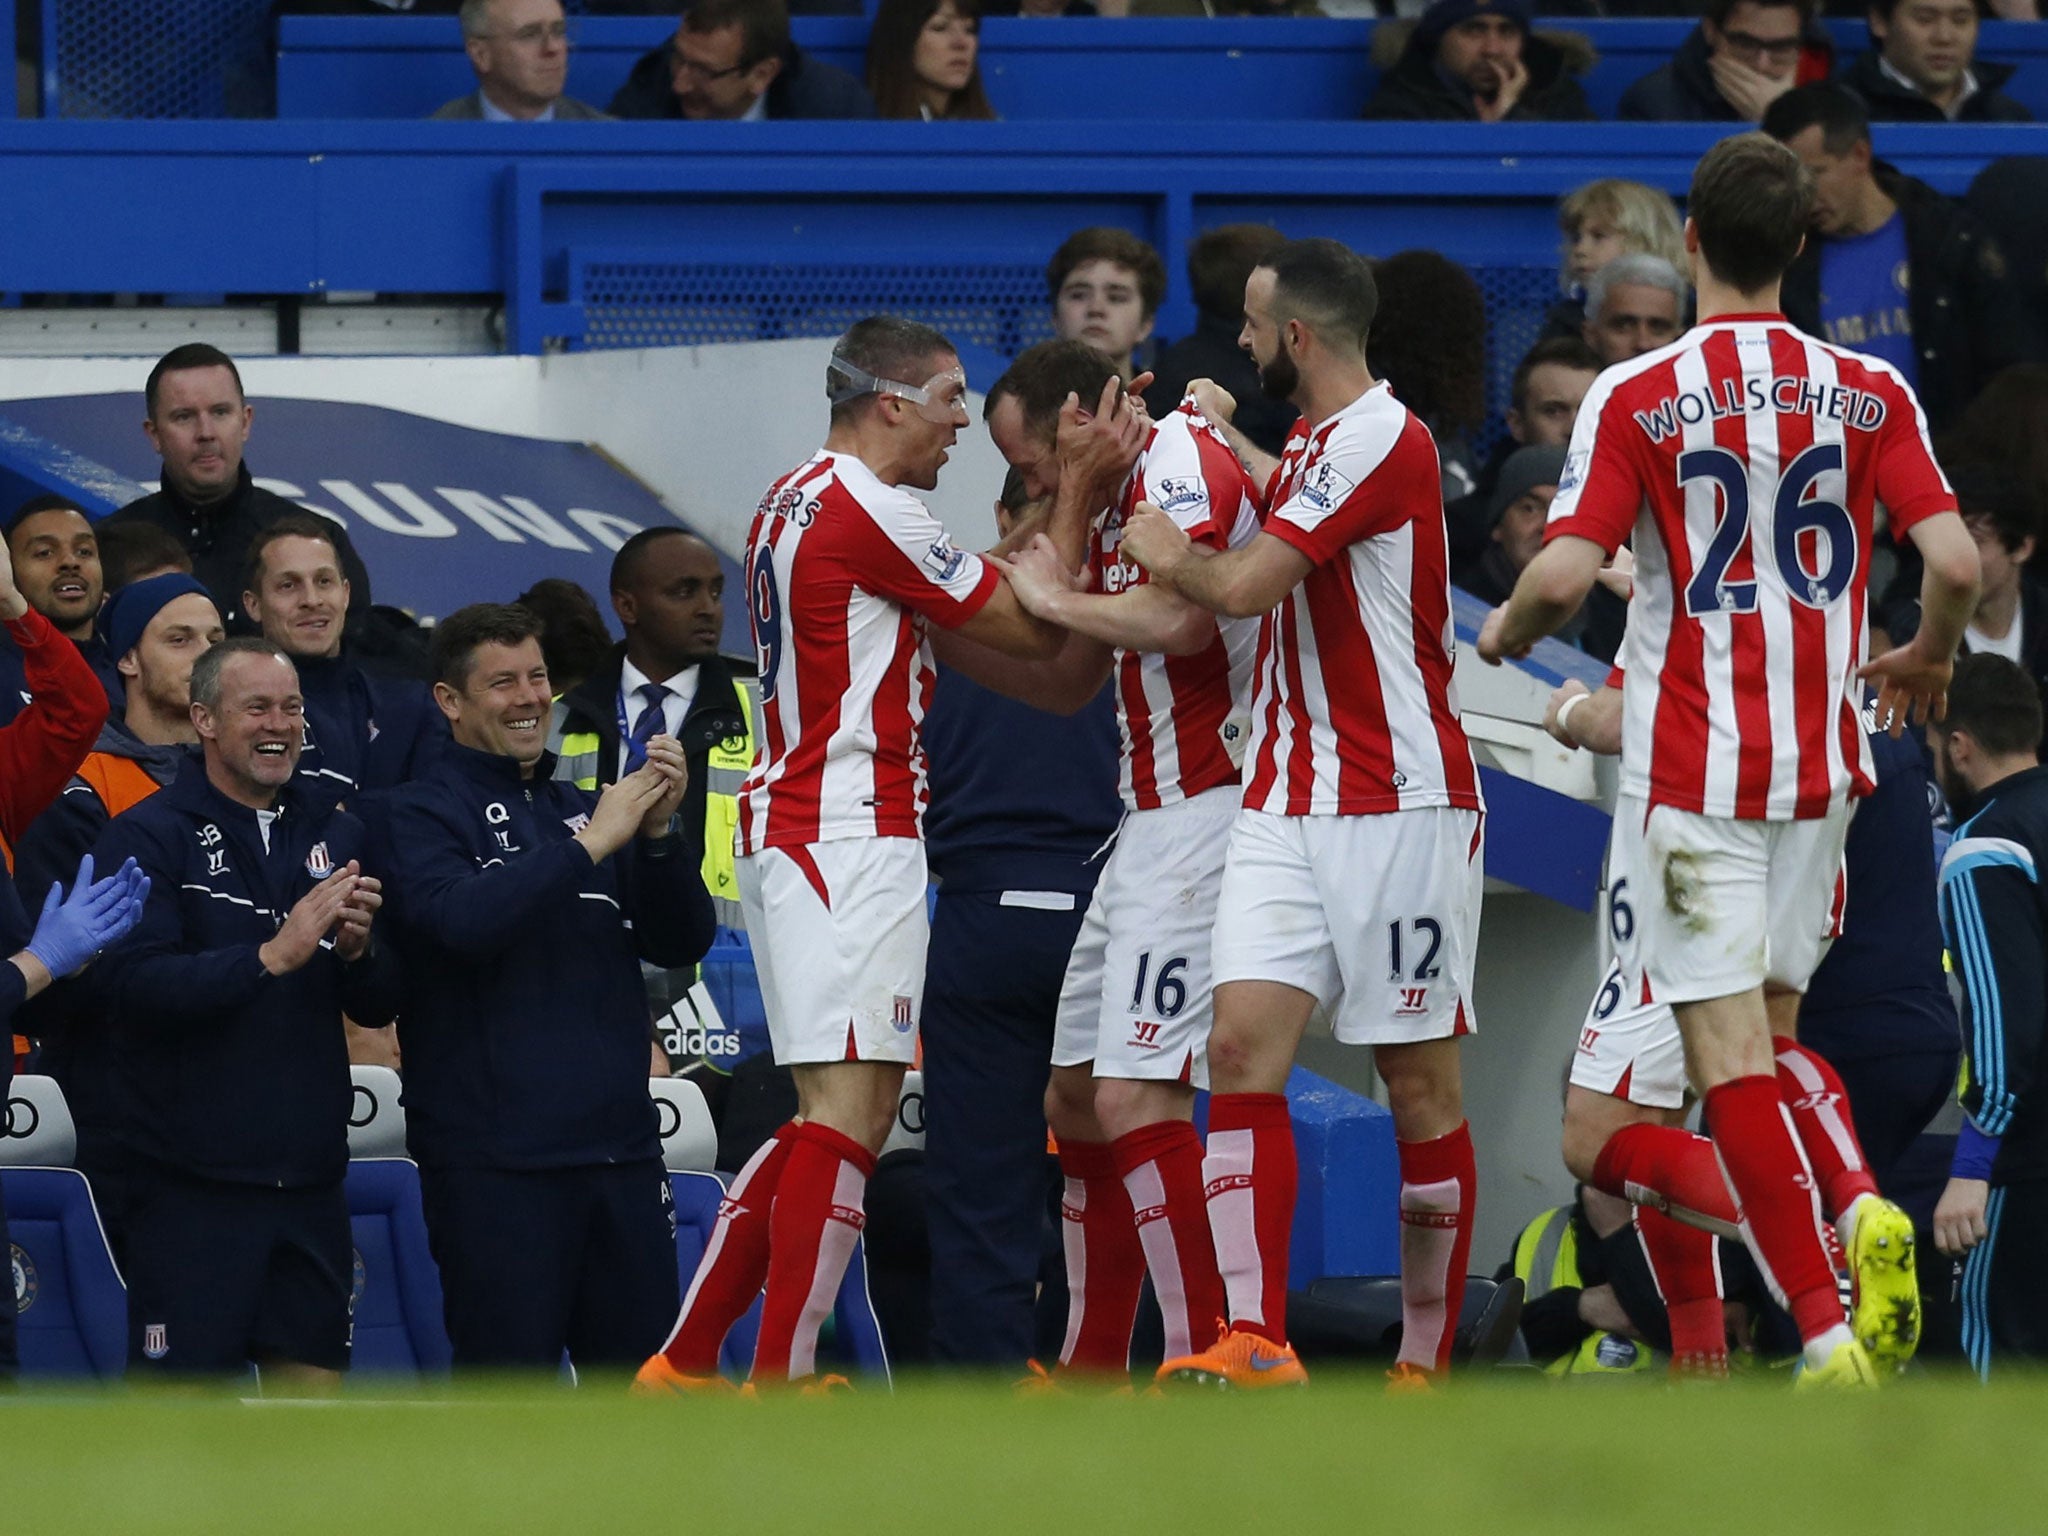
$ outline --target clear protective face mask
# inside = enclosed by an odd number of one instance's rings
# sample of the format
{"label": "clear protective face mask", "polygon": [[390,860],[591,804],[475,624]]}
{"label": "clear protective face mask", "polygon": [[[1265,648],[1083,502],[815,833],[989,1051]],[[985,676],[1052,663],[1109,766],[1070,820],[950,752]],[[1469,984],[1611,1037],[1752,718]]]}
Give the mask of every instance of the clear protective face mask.
{"label": "clear protective face mask", "polygon": [[834,406],[867,394],[883,394],[903,399],[914,405],[922,418],[936,425],[959,427],[968,424],[966,405],[967,380],[963,369],[957,365],[932,376],[922,387],[878,377],[834,354],[828,368],[828,401]]}

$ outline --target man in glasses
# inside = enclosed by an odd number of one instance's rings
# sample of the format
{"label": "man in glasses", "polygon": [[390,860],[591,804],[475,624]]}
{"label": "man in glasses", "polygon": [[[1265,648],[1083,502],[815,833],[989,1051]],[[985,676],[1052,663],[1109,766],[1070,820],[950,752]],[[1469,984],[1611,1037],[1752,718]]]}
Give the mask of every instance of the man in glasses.
{"label": "man in glasses", "polygon": [[608,115],[564,93],[570,53],[569,29],[560,0],[463,0],[459,13],[467,54],[479,83],[477,91],[444,104],[432,117],[444,120],[525,121],[608,121]]}
{"label": "man in glasses", "polygon": [[626,119],[755,120],[871,118],[875,107],[866,89],[849,73],[806,54],[791,41],[787,0],[695,0],[683,14],[674,38],[640,58],[610,103],[611,114]]}
{"label": "man in glasses", "polygon": [[[1803,78],[1825,77],[1832,56],[1823,31],[1808,37],[1812,0],[1709,0],[1700,22],[1669,63],[1638,80],[1622,95],[1617,112],[1623,120],[1758,122],[1769,105]],[[1813,68],[1801,71],[1802,51],[1809,46],[1819,51]]]}

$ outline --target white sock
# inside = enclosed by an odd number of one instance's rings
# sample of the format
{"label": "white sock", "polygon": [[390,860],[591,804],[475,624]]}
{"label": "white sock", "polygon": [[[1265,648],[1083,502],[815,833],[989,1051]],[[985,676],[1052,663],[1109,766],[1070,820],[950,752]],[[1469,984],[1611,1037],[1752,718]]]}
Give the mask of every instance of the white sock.
{"label": "white sock", "polygon": [[1808,1369],[1819,1369],[1825,1365],[1837,1347],[1845,1343],[1853,1342],[1853,1335],[1844,1323],[1835,1325],[1806,1343],[1803,1351],[1804,1361]]}
{"label": "white sock", "polygon": [[1866,1192],[1858,1195],[1836,1219],[1835,1228],[1845,1252],[1851,1247],[1853,1233],[1860,1218],[1860,1209],[1866,1202],[1876,1200],[1878,1196]]}

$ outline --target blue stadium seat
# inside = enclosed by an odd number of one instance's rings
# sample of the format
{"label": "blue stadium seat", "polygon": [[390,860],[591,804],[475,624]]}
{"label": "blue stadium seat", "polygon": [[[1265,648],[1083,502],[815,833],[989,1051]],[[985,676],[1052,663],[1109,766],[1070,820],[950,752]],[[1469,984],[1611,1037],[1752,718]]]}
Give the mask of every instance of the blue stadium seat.
{"label": "blue stadium seat", "polygon": [[66,1165],[75,1155],[75,1129],[59,1088],[47,1077],[25,1075],[14,1079],[8,1093],[5,1135],[0,1146],[0,1187],[8,1212],[12,1301],[17,1310],[19,1360],[23,1376],[119,1378],[125,1370],[127,1347],[127,1298],[85,1176]]}
{"label": "blue stadium seat", "polygon": [[345,1181],[354,1247],[352,1372],[359,1374],[442,1375],[450,1368],[452,1349],[445,1330],[442,1293],[424,1225],[418,1167],[403,1155],[405,1134],[398,1075],[386,1067],[352,1066],[354,1093],[349,1132],[351,1159]]}
{"label": "blue stadium seat", "polygon": [[[867,1379],[870,1384],[885,1386],[891,1381],[880,1329],[868,1292],[864,1245],[857,1243],[819,1351],[820,1367]],[[708,1243],[726,1187],[714,1173],[678,1172],[669,1175],[676,1209],[678,1260],[686,1289]],[[721,1351],[721,1366],[729,1375],[744,1376],[751,1361],[759,1328],[761,1304],[758,1298],[729,1334]]]}

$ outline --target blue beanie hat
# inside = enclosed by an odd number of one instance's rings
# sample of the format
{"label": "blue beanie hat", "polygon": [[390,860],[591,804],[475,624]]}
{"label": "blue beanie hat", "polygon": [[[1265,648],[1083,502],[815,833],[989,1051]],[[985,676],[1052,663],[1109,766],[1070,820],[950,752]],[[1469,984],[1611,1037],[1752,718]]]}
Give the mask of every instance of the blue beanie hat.
{"label": "blue beanie hat", "polygon": [[173,600],[188,593],[196,593],[214,601],[211,591],[191,574],[171,571],[136,582],[118,590],[106,605],[103,622],[110,653],[117,660],[137,644],[156,615]]}
{"label": "blue beanie hat", "polygon": [[1509,19],[1526,35],[1531,25],[1531,6],[1528,0],[1435,0],[1416,22],[1413,46],[1425,53],[1433,52],[1443,35],[1456,26],[1480,16],[1495,15]]}

